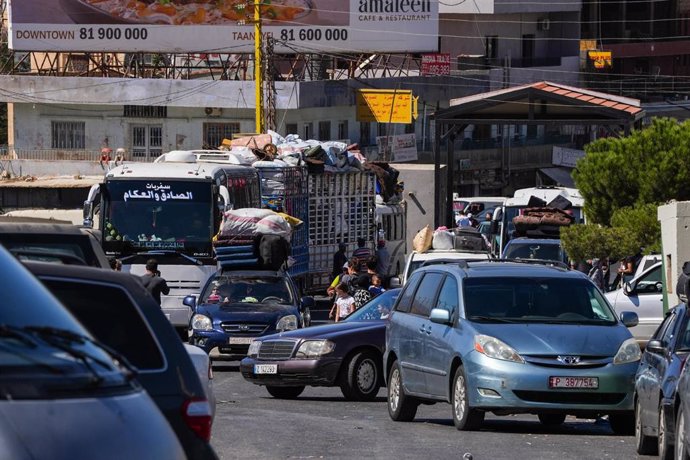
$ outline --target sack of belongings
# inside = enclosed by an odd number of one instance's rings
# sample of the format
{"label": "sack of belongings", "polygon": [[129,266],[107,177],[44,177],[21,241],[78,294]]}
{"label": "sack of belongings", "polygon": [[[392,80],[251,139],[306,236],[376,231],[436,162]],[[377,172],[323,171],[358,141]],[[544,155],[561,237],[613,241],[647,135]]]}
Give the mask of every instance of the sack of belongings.
{"label": "sack of belongings", "polygon": [[432,247],[433,232],[428,224],[424,228],[417,233],[413,240],[413,250],[420,252],[425,252]]}

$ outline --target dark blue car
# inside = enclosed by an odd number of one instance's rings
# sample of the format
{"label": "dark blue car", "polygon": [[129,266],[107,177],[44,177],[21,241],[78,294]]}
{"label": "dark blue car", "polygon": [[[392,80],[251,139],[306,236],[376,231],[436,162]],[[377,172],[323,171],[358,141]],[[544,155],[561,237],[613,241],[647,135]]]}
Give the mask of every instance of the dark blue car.
{"label": "dark blue car", "polygon": [[658,453],[661,459],[673,459],[676,435],[675,429],[679,405],[679,377],[690,352],[690,312],[686,304],[681,304],[668,312],[664,320],[647,344],[636,375],[635,388],[635,413],[636,423],[635,428],[637,452],[645,455]]}
{"label": "dark blue car", "polygon": [[255,338],[279,332],[292,330],[308,326],[310,322],[310,309],[313,305],[313,298],[309,297],[300,298],[298,290],[288,274],[269,270],[249,271],[221,271],[209,278],[198,300],[193,295],[185,298],[184,303],[192,308],[194,313],[191,320],[192,335],[189,342],[202,348],[214,359],[238,360],[246,356],[250,344]]}
{"label": "dark blue car", "polygon": [[379,295],[343,320],[336,323],[277,334],[253,341],[247,358],[243,359],[240,366],[243,377],[253,383],[266,386],[268,392],[274,397],[289,399],[298,397],[306,386],[338,386],[347,400],[373,401],[383,383],[382,358],[384,350],[386,321],[400,289],[394,289]]}

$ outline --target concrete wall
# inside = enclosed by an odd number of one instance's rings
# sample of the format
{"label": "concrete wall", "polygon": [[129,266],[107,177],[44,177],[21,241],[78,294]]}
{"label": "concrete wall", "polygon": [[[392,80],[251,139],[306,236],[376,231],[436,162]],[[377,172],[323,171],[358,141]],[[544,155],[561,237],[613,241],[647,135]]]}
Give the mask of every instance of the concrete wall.
{"label": "concrete wall", "polygon": [[[420,164],[400,164],[396,163],[391,165],[400,172],[398,180],[405,183],[404,199],[405,199],[407,212],[406,221],[407,244],[406,253],[410,254],[412,250],[412,242],[415,235],[428,224],[433,230],[434,226],[434,212],[435,208],[434,185],[434,165]],[[442,177],[445,177],[445,165],[441,170]]]}
{"label": "concrete wall", "polygon": [[2,169],[8,171],[13,177],[22,176],[51,177],[62,176],[95,176],[102,177],[105,173],[105,169],[96,161],[72,161],[66,160],[52,161],[30,160],[2,160]]}
{"label": "concrete wall", "polygon": [[667,301],[667,306],[674,307],[679,301],[675,289],[677,280],[685,261],[690,261],[690,201],[673,202],[658,207],[658,219],[661,224],[663,261],[665,270]]}

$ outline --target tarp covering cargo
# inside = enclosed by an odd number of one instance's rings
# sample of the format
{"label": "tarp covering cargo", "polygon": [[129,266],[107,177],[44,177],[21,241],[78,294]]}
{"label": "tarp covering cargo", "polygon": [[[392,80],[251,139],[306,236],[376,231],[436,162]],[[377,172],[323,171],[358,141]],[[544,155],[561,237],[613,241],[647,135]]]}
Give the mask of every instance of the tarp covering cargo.
{"label": "tarp covering cargo", "polygon": [[289,240],[291,236],[292,230],[287,220],[274,211],[265,209],[244,208],[225,212],[223,222],[220,229],[217,240],[230,242],[234,240],[243,241],[252,240],[255,235],[262,234],[266,234],[277,235]]}

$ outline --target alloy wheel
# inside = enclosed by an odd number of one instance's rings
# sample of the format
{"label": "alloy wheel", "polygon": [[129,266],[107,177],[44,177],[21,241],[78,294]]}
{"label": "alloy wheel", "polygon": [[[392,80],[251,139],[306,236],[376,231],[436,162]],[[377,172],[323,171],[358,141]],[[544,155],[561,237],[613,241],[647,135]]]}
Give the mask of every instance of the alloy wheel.
{"label": "alloy wheel", "polygon": [[388,402],[391,409],[394,413],[397,409],[400,401],[400,375],[398,369],[394,369],[390,377],[389,390]]}
{"label": "alloy wheel", "polygon": [[454,408],[457,420],[463,420],[467,407],[467,396],[465,388],[464,378],[461,374],[456,380],[456,384],[454,390]]}
{"label": "alloy wheel", "polygon": [[369,359],[364,359],[360,364],[357,370],[356,375],[356,379],[358,388],[363,392],[369,392],[376,383],[377,377],[377,373],[376,364],[373,360]]}

